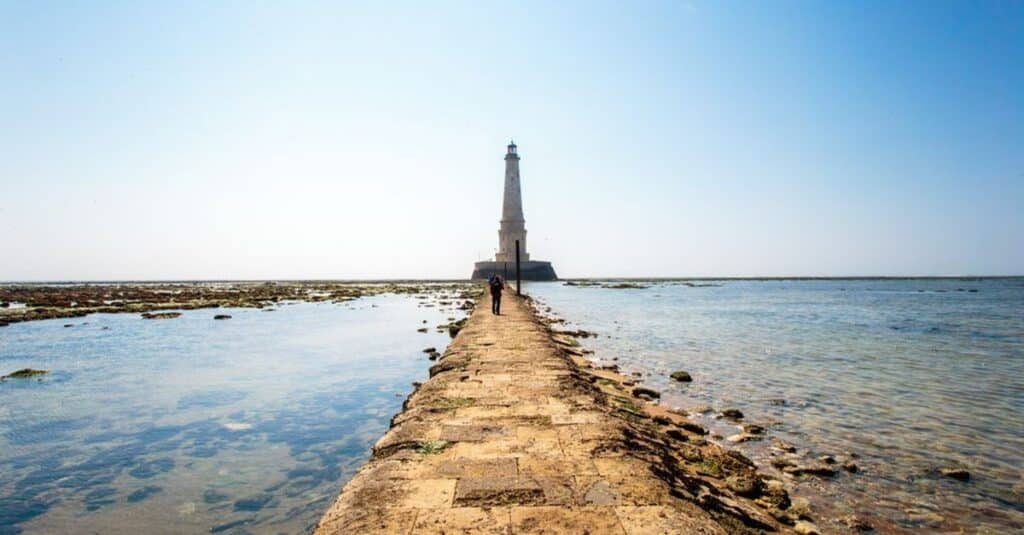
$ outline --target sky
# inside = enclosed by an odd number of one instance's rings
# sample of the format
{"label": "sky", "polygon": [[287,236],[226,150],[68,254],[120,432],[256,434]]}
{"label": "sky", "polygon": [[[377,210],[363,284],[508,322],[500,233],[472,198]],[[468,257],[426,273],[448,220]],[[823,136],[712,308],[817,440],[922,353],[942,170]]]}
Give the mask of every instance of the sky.
{"label": "sky", "polygon": [[506,143],[514,138],[519,148],[529,252],[534,259],[550,260],[561,277],[738,276],[1024,275],[1024,3],[1020,2],[369,2],[0,2],[0,280],[466,278],[474,262],[492,257],[497,247]]}

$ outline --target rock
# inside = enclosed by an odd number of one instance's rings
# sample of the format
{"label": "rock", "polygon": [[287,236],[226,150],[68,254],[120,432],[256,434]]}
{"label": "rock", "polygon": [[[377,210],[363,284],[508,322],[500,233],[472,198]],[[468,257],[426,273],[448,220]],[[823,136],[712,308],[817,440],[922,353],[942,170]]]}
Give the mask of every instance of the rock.
{"label": "rock", "polygon": [[773,479],[762,480],[761,495],[755,500],[755,504],[767,508],[781,510],[785,510],[791,507],[791,503],[788,493],[785,489],[783,482]]}
{"label": "rock", "polygon": [[791,504],[789,508],[790,513],[797,519],[809,519],[811,510],[810,507],[810,503],[807,498],[800,497],[792,498]]}
{"label": "rock", "polygon": [[427,333],[428,331],[428,329],[426,328],[421,328],[417,329],[417,332],[423,333]]}
{"label": "rock", "polygon": [[684,371],[676,371],[670,374],[670,378],[676,381],[681,382],[692,382],[692,377],[688,372]]}
{"label": "rock", "polygon": [[740,474],[727,477],[725,481],[727,487],[738,495],[748,497],[755,497],[760,494],[762,486],[760,479],[749,474]]}
{"label": "rock", "polygon": [[930,510],[918,508],[909,508],[904,510],[904,511],[912,521],[916,522],[933,523],[940,523],[944,521],[944,517]]}
{"label": "rock", "polygon": [[468,319],[463,319],[458,321],[454,323],[448,325],[448,332],[451,338],[455,338],[465,324]]}
{"label": "rock", "polygon": [[794,526],[794,530],[797,534],[802,535],[820,535],[820,532],[816,525],[810,522],[800,520],[796,522]]}
{"label": "rock", "polygon": [[726,409],[722,411],[722,416],[732,419],[743,419],[744,417],[743,413],[737,409]]}
{"label": "rock", "polygon": [[691,408],[692,411],[699,414],[708,413],[713,411],[712,407],[708,405],[698,405]]}
{"label": "rock", "polygon": [[428,356],[429,360],[433,361],[438,359],[441,355],[438,351],[433,351],[428,354]]}
{"label": "rock", "polygon": [[968,470],[962,468],[956,467],[952,467],[948,468],[944,468],[940,469],[940,473],[944,476],[962,481],[968,481],[970,478],[970,474]]}
{"label": "rock", "polygon": [[738,451],[734,450],[727,450],[724,455],[734,464],[738,463],[738,464],[753,468],[755,467],[755,463],[751,460]]}
{"label": "rock", "polygon": [[760,434],[764,434],[765,430],[762,426],[755,424],[743,424],[741,427],[745,433],[760,435]]}
{"label": "rock", "polygon": [[787,404],[786,400],[781,398],[772,398],[774,399],[769,399],[768,402],[772,405],[779,406],[783,406]]}
{"label": "rock", "polygon": [[213,319],[216,320],[225,320],[230,319],[233,317],[231,315],[223,314],[217,314],[219,315],[215,315]]}
{"label": "rock", "polygon": [[179,312],[159,312],[155,313],[151,312],[146,312],[141,314],[141,318],[150,320],[157,319],[170,319],[179,317],[182,314]]}
{"label": "rock", "polygon": [[763,438],[762,436],[748,433],[741,433],[727,437],[726,440],[732,443],[741,443],[749,441],[761,440]]}
{"label": "rock", "polygon": [[836,462],[835,458],[830,455],[826,455],[819,457],[817,460],[820,462],[827,464],[835,464]]}
{"label": "rock", "polygon": [[700,435],[708,435],[708,430],[698,424],[691,422],[683,422],[678,424],[678,426],[692,433]]}
{"label": "rock", "polygon": [[851,461],[847,461],[841,466],[844,470],[850,473],[857,473],[859,470],[859,466],[855,463]]}
{"label": "rock", "polygon": [[660,393],[654,390],[648,388],[642,387],[637,387],[632,390],[632,396],[639,398],[649,400],[659,399],[662,395]]}
{"label": "rock", "polygon": [[50,372],[48,370],[44,370],[28,368],[24,368],[13,372],[10,374],[4,376],[0,376],[0,380],[10,379],[27,378],[41,376]]}
{"label": "rock", "polygon": [[773,442],[772,447],[781,451],[789,453],[794,453],[798,450],[796,447],[788,443],[778,439],[775,439]]}
{"label": "rock", "polygon": [[676,415],[680,416],[685,417],[689,416],[688,412],[685,410],[681,408],[677,407],[673,407],[668,409],[669,412]]}
{"label": "rock", "polygon": [[795,467],[795,463],[791,459],[784,457],[775,457],[770,460],[770,464],[774,467],[781,470],[792,467]]}
{"label": "rock", "polygon": [[437,351],[435,347],[427,347],[422,350],[423,353],[433,353]]}
{"label": "rock", "polygon": [[829,465],[821,464],[816,465],[801,465],[789,466],[782,468],[783,472],[793,475],[812,475],[820,477],[832,477],[836,475],[836,470]]}
{"label": "rock", "polygon": [[677,429],[669,429],[666,431],[666,435],[673,439],[678,440],[682,442],[689,442],[689,437]]}
{"label": "rock", "polygon": [[857,531],[871,531],[875,528],[870,523],[854,515],[849,515],[843,519],[843,523],[850,528]]}
{"label": "rock", "polygon": [[74,326],[73,324],[64,324],[63,327],[66,328],[70,328]]}

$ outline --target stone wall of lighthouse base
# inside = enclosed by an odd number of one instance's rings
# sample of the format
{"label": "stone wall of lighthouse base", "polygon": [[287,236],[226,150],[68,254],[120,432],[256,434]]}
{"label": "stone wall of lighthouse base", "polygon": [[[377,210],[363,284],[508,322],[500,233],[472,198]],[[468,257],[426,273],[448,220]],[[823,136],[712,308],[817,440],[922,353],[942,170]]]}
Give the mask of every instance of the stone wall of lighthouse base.
{"label": "stone wall of lighthouse base", "polygon": [[[515,262],[482,261],[474,263],[474,269],[471,279],[476,280],[485,280],[496,274],[510,281],[515,281]],[[557,280],[557,276],[550,262],[544,261],[528,261],[520,263],[521,279],[531,281],[552,281]]]}

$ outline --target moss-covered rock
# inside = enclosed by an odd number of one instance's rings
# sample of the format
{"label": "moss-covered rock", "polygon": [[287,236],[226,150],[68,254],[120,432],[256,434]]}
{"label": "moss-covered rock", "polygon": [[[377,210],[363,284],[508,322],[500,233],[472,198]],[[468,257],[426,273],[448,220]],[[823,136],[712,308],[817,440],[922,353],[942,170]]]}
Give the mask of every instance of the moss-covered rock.
{"label": "moss-covered rock", "polygon": [[50,372],[48,370],[44,370],[28,368],[24,368],[16,371],[4,376],[0,376],[0,380],[10,379],[27,378],[41,376]]}
{"label": "moss-covered rock", "polygon": [[688,372],[679,370],[671,373],[670,378],[676,381],[681,382],[692,382],[692,377]]}

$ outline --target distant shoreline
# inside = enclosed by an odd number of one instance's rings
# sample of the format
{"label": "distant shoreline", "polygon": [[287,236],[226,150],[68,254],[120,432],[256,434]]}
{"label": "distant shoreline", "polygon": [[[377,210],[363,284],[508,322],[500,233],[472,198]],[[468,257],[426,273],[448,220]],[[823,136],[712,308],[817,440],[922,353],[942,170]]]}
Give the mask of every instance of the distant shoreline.
{"label": "distant shoreline", "polygon": [[[114,280],[14,280],[0,281],[0,285],[94,285],[117,284],[190,284],[305,283],[365,284],[412,283],[468,283],[471,279],[459,278],[421,279],[407,278],[396,278],[394,279],[132,279]],[[1023,279],[1024,274],[1019,275],[951,275],[929,276],[735,276],[701,277],[565,277],[552,282],[577,281],[640,281],[661,282],[684,281],[787,281],[874,280],[956,280],[961,281]]]}

